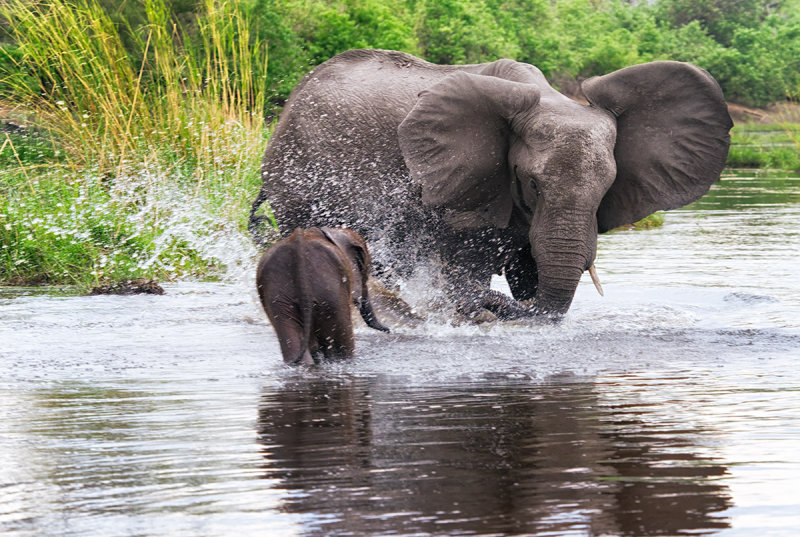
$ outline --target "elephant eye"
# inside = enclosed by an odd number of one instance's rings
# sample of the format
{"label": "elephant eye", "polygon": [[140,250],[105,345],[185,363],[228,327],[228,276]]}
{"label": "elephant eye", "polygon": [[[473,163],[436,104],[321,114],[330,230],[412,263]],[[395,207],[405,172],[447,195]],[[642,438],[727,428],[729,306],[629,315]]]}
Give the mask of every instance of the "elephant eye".
{"label": "elephant eye", "polygon": [[532,177],[529,182],[529,184],[530,188],[534,191],[538,199],[539,196],[540,198],[540,193],[536,179]]}
{"label": "elephant eye", "polygon": [[[540,197],[540,193],[536,179],[532,174],[529,180],[529,187],[535,194],[537,198]],[[518,189],[519,190],[521,186],[522,182],[519,177],[518,171],[518,167],[516,164],[514,167],[514,173],[517,181]]]}
{"label": "elephant eye", "polygon": [[536,182],[536,177],[532,176],[528,182],[528,187],[529,185],[536,195],[537,198],[540,197],[539,192],[539,183]]}

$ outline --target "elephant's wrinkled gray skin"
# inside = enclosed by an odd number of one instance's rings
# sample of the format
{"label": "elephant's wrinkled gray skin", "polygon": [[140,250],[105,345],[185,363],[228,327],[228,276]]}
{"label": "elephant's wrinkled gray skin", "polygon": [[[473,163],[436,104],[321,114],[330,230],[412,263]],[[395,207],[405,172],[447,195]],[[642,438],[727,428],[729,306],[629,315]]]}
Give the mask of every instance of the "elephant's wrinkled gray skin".
{"label": "elephant's wrinkled gray skin", "polygon": [[278,337],[284,361],[288,364],[312,364],[320,358],[351,358],[355,348],[350,303],[355,304],[367,325],[380,331],[389,331],[376,317],[369,299],[367,284],[371,263],[370,255],[363,237],[350,229],[324,228],[295,229],[291,236],[276,243],[263,255],[258,265],[256,283],[262,305]]}
{"label": "elephant's wrinkled gray skin", "polygon": [[[684,62],[656,62],[631,67],[585,81],[581,87],[590,105],[577,103],[554,90],[536,67],[510,60],[467,66],[437,66],[401,52],[356,49],[339,55],[312,70],[291,94],[265,155],[262,173],[264,184],[251,212],[250,228],[258,240],[258,205],[269,199],[283,235],[298,225],[347,225],[373,240],[389,239],[390,254],[378,259],[387,273],[408,272],[419,259],[438,256],[451,283],[450,294],[464,313],[475,314],[485,307],[503,319],[537,314],[561,315],[568,310],[582,273],[594,263],[598,234],[638,220],[653,212],[682,206],[702,196],[722,172],[729,145],[730,118],[719,86],[707,72]],[[515,301],[489,289],[491,274],[505,272]],[[517,302],[535,298],[532,308]]]}

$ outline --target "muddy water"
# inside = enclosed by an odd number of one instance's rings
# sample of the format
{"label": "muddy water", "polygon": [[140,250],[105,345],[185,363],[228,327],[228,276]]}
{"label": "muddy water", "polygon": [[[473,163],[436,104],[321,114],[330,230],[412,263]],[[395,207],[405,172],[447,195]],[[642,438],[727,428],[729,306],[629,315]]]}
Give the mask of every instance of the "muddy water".
{"label": "muddy water", "polygon": [[726,177],[706,198],[686,209],[668,213],[663,228],[647,231],[622,231],[601,237],[597,264],[607,296],[599,297],[589,282],[582,283],[568,317],[558,326],[522,322],[456,327],[434,321],[384,334],[358,328],[358,359],[307,371],[283,368],[276,342],[247,279],[223,284],[173,283],[162,297],[74,297],[56,291],[4,290],[0,296],[0,532],[13,536],[444,535],[735,535],[739,536],[796,535],[800,520],[800,273],[800,178]]}

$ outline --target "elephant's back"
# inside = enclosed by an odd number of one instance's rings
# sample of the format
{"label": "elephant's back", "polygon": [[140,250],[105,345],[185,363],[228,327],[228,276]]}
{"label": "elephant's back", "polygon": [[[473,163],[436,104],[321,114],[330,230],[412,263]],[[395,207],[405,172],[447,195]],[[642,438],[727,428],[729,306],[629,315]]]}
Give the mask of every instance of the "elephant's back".
{"label": "elephant's back", "polygon": [[331,294],[338,296],[343,291],[349,295],[350,276],[348,270],[348,261],[338,247],[323,240],[308,236],[308,230],[295,230],[292,236],[275,244],[262,257],[257,268],[257,281],[261,295],[273,301],[300,303],[304,289],[311,297],[325,298]]}
{"label": "elephant's back", "polygon": [[341,53],[313,69],[293,92],[287,104],[294,123],[305,132],[317,129],[322,133],[332,128],[340,130],[345,126],[362,127],[368,124],[372,129],[394,130],[412,108],[420,91],[436,83],[460,67],[436,65],[402,52],[378,50],[360,49]]}
{"label": "elephant's back", "polygon": [[333,313],[340,308],[345,308],[349,313],[350,298],[352,290],[352,279],[349,268],[349,263],[344,253],[336,246],[324,240],[307,241],[305,253],[307,274],[300,276],[307,278],[308,289],[313,309],[320,315]]}
{"label": "elephant's back", "polygon": [[376,228],[393,228],[393,219],[407,220],[406,212],[417,210],[416,196],[399,146],[397,128],[414,105],[419,91],[439,81],[458,67],[435,65],[401,52],[374,50],[354,50],[340,54],[312,70],[292,93],[268,146],[263,167],[265,190],[277,217],[282,232],[287,233],[296,226],[346,226],[374,239]]}

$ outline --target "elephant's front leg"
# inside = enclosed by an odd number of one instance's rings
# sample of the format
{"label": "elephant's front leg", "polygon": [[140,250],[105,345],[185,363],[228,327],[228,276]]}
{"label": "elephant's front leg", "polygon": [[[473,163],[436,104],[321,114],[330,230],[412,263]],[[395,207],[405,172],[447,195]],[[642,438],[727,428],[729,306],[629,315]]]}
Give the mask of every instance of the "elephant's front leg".
{"label": "elephant's front leg", "polygon": [[537,315],[535,307],[526,305],[500,292],[490,288],[492,271],[475,271],[473,267],[467,267],[457,264],[446,265],[445,272],[448,282],[448,294],[454,303],[459,314],[475,320],[484,318],[487,311],[500,320],[510,320],[533,317]]}
{"label": "elephant's front leg", "polygon": [[494,314],[499,320],[512,320],[537,316],[536,307],[525,305],[502,293],[488,288],[480,288],[476,286],[472,290],[466,292],[470,295],[468,299],[456,298],[456,305],[458,312],[470,318],[479,317],[484,310]]}
{"label": "elephant's front leg", "polygon": [[492,228],[454,230],[444,225],[440,228],[439,255],[443,262],[444,273],[448,282],[448,294],[460,314],[476,320],[486,317],[488,312],[500,320],[509,320],[532,317],[537,314],[536,308],[524,304],[500,292],[490,289],[492,275],[505,265],[510,253],[520,249],[519,242],[513,234]]}
{"label": "elephant's front leg", "polygon": [[506,261],[504,267],[505,276],[512,294],[515,299],[519,301],[533,301],[538,287],[538,272],[536,263],[530,252],[530,245],[526,246],[513,252]]}

